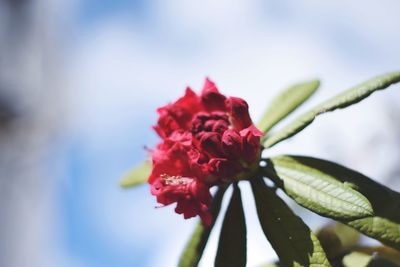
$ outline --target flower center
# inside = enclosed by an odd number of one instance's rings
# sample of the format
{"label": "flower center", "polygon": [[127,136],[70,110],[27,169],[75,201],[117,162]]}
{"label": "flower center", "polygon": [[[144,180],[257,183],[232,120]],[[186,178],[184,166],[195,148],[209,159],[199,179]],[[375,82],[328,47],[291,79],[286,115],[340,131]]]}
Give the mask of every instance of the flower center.
{"label": "flower center", "polygon": [[165,174],[161,174],[160,176],[162,180],[163,185],[166,186],[170,185],[173,186],[180,185],[184,185],[189,184],[192,180],[191,178],[179,176],[172,176]]}
{"label": "flower center", "polygon": [[192,132],[195,136],[202,132],[214,132],[221,133],[221,134],[228,129],[230,125],[229,118],[227,114],[223,112],[213,111],[215,112],[207,113],[201,113],[197,114],[193,121],[192,126]]}

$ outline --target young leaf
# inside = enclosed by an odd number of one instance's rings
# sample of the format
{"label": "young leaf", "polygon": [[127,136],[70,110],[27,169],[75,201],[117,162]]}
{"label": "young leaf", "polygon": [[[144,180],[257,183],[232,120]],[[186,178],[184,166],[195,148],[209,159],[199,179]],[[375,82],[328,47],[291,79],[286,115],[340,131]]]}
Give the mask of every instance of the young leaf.
{"label": "young leaf", "polygon": [[367,254],[372,256],[374,255],[378,255],[382,258],[386,259],[398,265],[400,265],[400,251],[386,246],[374,246],[370,247],[353,247],[353,251],[355,251]]}
{"label": "young leaf", "polygon": [[350,186],[336,179],[334,174],[325,173],[318,169],[298,162],[298,157],[284,156],[280,156],[271,158],[271,163],[267,165],[267,169],[271,170],[271,174],[275,174],[281,179],[283,188],[287,194],[293,198],[301,205],[318,213],[331,218],[338,219],[352,219],[361,218],[373,214],[373,209],[367,198],[355,190]]}
{"label": "young leaf", "polygon": [[338,236],[340,240],[343,247],[346,248],[354,247],[360,240],[361,235],[358,231],[353,228],[341,223],[337,222],[334,226],[334,230],[335,232]]}
{"label": "young leaf", "polygon": [[333,111],[337,109],[344,108],[353,104],[357,103],[370,95],[375,91],[384,89],[391,85],[400,81],[400,72],[395,72],[382,75],[374,78],[352,88],[326,101],[300,116],[291,123],[278,132],[271,136],[264,142],[264,146],[268,148],[294,135],[299,132],[307,126],[312,123],[317,116],[327,112]]}
{"label": "young leaf", "polygon": [[328,258],[333,266],[335,266],[335,263],[351,250],[354,250],[359,241],[360,237],[360,233],[356,230],[342,223],[337,222],[335,223],[331,223],[320,229],[316,233],[317,236]]}
{"label": "young leaf", "polygon": [[246,266],[246,226],[240,190],[236,183],[234,185],[234,189],[223,223],[220,235],[218,247],[215,262],[215,266],[219,267],[232,266]]}
{"label": "young leaf", "polygon": [[259,130],[265,133],[269,131],[276,124],[292,112],[298,107],[312,96],[318,88],[320,83],[317,79],[312,81],[308,81],[303,83],[297,84],[287,89],[277,96],[271,103],[257,126]]}
{"label": "young leaf", "polygon": [[130,171],[125,175],[123,177],[120,183],[121,187],[127,188],[132,187],[134,187],[142,184],[146,182],[151,172],[152,166],[151,162],[146,161],[141,164],[137,166],[132,170]]}
{"label": "young leaf", "polygon": [[317,238],[304,223],[299,217],[295,215],[282,199],[279,198],[271,189],[267,187],[262,179],[251,180],[251,184],[255,200],[258,217],[265,235],[276,252],[282,264],[287,267],[298,266],[330,266],[325,254]]}
{"label": "young leaf", "polygon": [[371,260],[371,256],[363,253],[357,252],[352,252],[344,257],[343,260],[343,265],[346,267],[366,267]]}
{"label": "young leaf", "polygon": [[204,226],[200,221],[194,231],[183,252],[179,261],[178,266],[181,267],[196,267],[200,260],[206,245],[212,229],[214,225],[220,210],[223,197],[226,190],[225,186],[217,188],[219,189],[214,196],[212,205],[211,209],[211,213],[213,218],[212,224],[208,227]]}
{"label": "young leaf", "polygon": [[379,253],[372,255],[362,253],[358,252],[352,252],[344,257],[343,260],[343,266],[348,267],[397,267],[400,266],[384,257],[382,257]]}
{"label": "young leaf", "polygon": [[340,221],[356,229],[362,233],[378,240],[387,245],[400,249],[400,194],[386,187],[355,171],[332,162],[308,157],[292,156],[279,156],[271,159],[267,167],[267,175],[274,178],[278,186],[280,187],[299,204],[323,216],[329,217]]}

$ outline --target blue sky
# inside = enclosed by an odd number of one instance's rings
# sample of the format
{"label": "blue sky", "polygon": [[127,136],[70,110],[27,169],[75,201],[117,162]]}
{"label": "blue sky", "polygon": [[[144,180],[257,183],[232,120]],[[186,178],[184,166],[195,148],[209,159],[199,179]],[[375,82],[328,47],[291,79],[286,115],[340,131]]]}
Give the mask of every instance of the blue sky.
{"label": "blue sky", "polygon": [[[400,21],[397,12],[399,3],[388,0],[383,4],[365,2],[349,3],[342,1],[333,3],[281,1],[203,1],[199,2],[177,1],[76,1],[70,10],[74,39],[69,45],[65,68],[66,90],[65,97],[68,109],[68,125],[60,145],[62,153],[59,157],[65,167],[62,174],[64,180],[58,184],[56,201],[60,211],[55,220],[55,243],[64,266],[94,267],[157,266],[174,266],[195,221],[185,221],[173,212],[173,207],[155,209],[156,204],[146,187],[125,191],[118,187],[118,179],[128,169],[145,158],[144,146],[154,146],[158,139],[150,127],[156,120],[155,109],[181,95],[188,84],[199,90],[205,77],[212,77],[224,94],[242,97],[248,101],[253,118],[257,119],[270,99],[279,89],[301,80],[317,77],[322,77],[324,89],[310,104],[377,74],[399,68],[400,56],[397,46],[400,36],[396,31]],[[345,162],[372,175],[381,176],[395,163],[366,156],[387,153],[397,155],[390,145],[396,138],[390,131],[385,109],[398,94],[391,92],[384,96],[378,96],[373,105],[354,108],[351,113],[330,116],[293,141],[281,145],[278,151],[319,156]],[[253,202],[247,198],[245,202],[249,224],[253,226],[249,232],[249,266],[254,266],[274,258],[274,254],[263,236],[254,216]],[[209,266],[215,254],[217,235],[214,234],[205,254],[202,266]],[[369,140],[377,136],[386,140],[381,147],[368,147]],[[336,146],[332,141],[339,137],[350,141],[341,148]],[[314,226],[321,222],[320,218],[310,215],[308,221]],[[384,131],[368,133],[371,123]],[[335,127],[341,120],[346,122],[346,130]],[[248,196],[248,186],[242,185],[244,194]],[[382,167],[375,167],[370,163],[378,161]],[[365,129],[363,136],[359,137],[359,129]],[[349,123],[350,119],[359,123]]]}
{"label": "blue sky", "polygon": [[100,21],[110,16],[116,15],[119,16],[122,14],[125,15],[129,15],[134,18],[143,18],[146,13],[146,1],[140,0],[129,1],[125,0],[105,1],[87,0],[89,1],[80,1],[77,5],[77,14],[78,20],[82,23],[82,27],[83,26],[93,23],[95,24]]}

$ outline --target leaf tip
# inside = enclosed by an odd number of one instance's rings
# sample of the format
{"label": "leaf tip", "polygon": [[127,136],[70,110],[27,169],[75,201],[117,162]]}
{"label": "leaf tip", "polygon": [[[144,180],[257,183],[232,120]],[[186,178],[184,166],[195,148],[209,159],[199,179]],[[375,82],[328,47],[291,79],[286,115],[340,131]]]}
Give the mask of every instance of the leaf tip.
{"label": "leaf tip", "polygon": [[129,183],[126,178],[122,178],[119,182],[119,186],[124,189],[126,189],[130,187],[129,184]]}
{"label": "leaf tip", "polygon": [[151,172],[152,166],[151,162],[146,161],[141,164],[137,166],[132,170],[131,170],[124,174],[119,182],[120,187],[124,188],[128,188],[137,186],[142,184],[146,182]]}
{"label": "leaf tip", "polygon": [[315,91],[320,87],[321,83],[322,82],[318,79],[315,79],[308,82],[308,84],[309,84],[312,89],[313,87],[313,91]]}
{"label": "leaf tip", "polygon": [[119,186],[124,189],[127,189],[131,187],[136,185],[137,184],[133,182],[129,179],[125,177],[121,178],[119,182]]}

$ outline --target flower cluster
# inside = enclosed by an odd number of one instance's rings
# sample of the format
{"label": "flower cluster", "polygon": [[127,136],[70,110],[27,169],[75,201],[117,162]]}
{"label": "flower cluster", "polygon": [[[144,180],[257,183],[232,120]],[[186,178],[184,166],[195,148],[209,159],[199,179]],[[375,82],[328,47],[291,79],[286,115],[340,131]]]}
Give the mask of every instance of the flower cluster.
{"label": "flower cluster", "polygon": [[148,181],[151,185],[151,193],[156,196],[158,202],[167,205],[177,202],[175,211],[179,214],[183,214],[185,219],[199,215],[205,225],[209,225],[212,221],[209,209],[212,198],[209,190],[212,186],[230,182],[241,177],[256,166],[261,152],[260,139],[263,135],[253,124],[249,115],[247,103],[242,98],[228,97],[220,94],[214,83],[206,79],[202,92],[199,96],[188,87],[184,96],[172,103],[158,109],[159,119],[154,129],[163,140],[152,152],[153,169]]}

